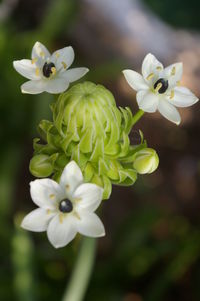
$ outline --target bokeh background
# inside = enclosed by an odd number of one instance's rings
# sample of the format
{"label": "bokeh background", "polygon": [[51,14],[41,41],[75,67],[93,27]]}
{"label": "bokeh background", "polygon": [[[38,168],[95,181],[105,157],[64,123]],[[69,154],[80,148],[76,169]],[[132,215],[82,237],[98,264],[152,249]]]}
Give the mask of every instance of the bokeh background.
{"label": "bokeh background", "polygon": [[[121,71],[125,68],[139,70],[142,60],[146,53],[151,52],[167,65],[177,61],[183,61],[184,65],[183,83],[200,96],[200,2],[196,0],[140,0],[51,0],[1,0],[0,5],[0,192],[0,301],[51,301],[60,300],[75,261],[79,243],[79,239],[65,248],[56,250],[49,244],[45,234],[29,233],[18,228],[22,216],[34,208],[29,195],[29,183],[32,178],[29,172],[29,161],[32,156],[32,139],[37,136],[37,124],[42,119],[51,119],[51,114],[49,105],[56,97],[45,93],[38,95],[22,95],[19,87],[25,80],[11,67],[14,59],[29,58],[33,44],[37,40],[43,43],[52,51],[71,44],[75,48],[76,58],[74,65],[89,67],[91,71],[84,79],[103,84],[112,91],[118,105],[129,106],[134,113],[137,109],[135,95],[123,78]],[[160,159],[160,167],[154,174],[140,177],[134,187],[124,188],[114,186],[111,198],[103,204],[103,221],[106,227],[107,234],[105,238],[99,239],[94,272],[85,299],[87,301],[200,301],[200,208],[199,187],[200,169],[199,152],[200,148],[199,135],[200,126],[199,107],[198,103],[193,107],[181,110],[182,122],[180,126],[173,125],[158,114],[146,114],[133,130],[130,137],[133,143],[137,143],[139,138],[138,129],[142,129],[149,146],[157,149]]]}

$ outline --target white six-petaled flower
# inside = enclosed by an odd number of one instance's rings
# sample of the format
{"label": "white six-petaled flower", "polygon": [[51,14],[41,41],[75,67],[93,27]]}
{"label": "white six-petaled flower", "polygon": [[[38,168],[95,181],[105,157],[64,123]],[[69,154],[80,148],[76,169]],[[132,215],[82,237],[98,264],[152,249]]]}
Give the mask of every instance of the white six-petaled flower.
{"label": "white six-petaled flower", "polygon": [[133,89],[137,91],[136,97],[139,108],[146,112],[152,113],[157,110],[167,119],[174,123],[179,124],[181,120],[180,115],[178,111],[175,107],[187,107],[192,105],[196,103],[198,99],[189,89],[180,86],[180,81],[182,76],[183,68],[182,63],[176,63],[164,68],[162,64],[155,58],[155,56],[149,53],[144,59],[142,65],[142,75],[132,70],[124,70],[123,73],[128,83]]}
{"label": "white six-petaled flower", "polygon": [[103,189],[97,185],[83,182],[83,176],[81,171],[77,164],[72,160],[65,168],[61,176],[59,184],[51,179],[38,179],[30,183],[30,191],[33,202],[39,207],[27,215],[23,220],[21,226],[25,229],[36,232],[40,232],[47,231],[47,235],[49,240],[55,248],[63,247],[73,240],[77,232],[90,237],[100,237],[105,235],[105,229],[100,219],[94,212],[98,207],[102,199]]}
{"label": "white six-petaled flower", "polygon": [[14,68],[23,76],[30,80],[26,82],[21,86],[22,93],[37,94],[41,93],[46,91],[47,92],[55,94],[64,92],[68,87],[70,83],[79,79],[89,71],[86,67],[68,69],[71,65],[74,59],[74,49],[70,46],[66,47],[56,51],[51,55],[45,46],[39,42],[36,42],[33,47],[32,52],[32,60],[25,59],[14,61],[13,64]]}

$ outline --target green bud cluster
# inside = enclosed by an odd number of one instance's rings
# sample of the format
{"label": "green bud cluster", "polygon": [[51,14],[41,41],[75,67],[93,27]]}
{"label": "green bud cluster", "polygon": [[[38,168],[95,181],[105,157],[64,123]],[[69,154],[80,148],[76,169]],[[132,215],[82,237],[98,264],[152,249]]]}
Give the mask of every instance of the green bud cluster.
{"label": "green bud cluster", "polygon": [[137,180],[137,171],[134,165],[135,158],[138,152],[146,147],[146,142],[142,140],[140,145],[135,146],[130,144],[129,135],[132,128],[132,111],[128,108],[117,108],[114,98],[110,91],[101,85],[96,85],[90,82],[83,82],[85,83],[75,85],[66,92],[60,95],[58,99],[51,107],[53,114],[53,121],[42,120],[39,125],[39,133],[44,143],[42,144],[39,138],[34,140],[34,155],[30,163],[30,170],[33,175],[37,177],[43,177],[52,176],[57,182],[65,166],[70,160],[75,160],[81,169],[83,173],[85,181],[94,183],[104,188],[104,199],[108,199],[112,189],[112,184],[124,185],[125,186],[131,185]]}

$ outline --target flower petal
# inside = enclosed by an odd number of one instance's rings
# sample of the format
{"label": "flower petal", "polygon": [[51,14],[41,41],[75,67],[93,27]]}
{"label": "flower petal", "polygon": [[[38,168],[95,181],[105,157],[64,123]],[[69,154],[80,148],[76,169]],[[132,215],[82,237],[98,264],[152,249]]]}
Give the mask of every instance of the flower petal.
{"label": "flower petal", "polygon": [[41,80],[30,80],[32,81],[28,81],[21,85],[21,89],[22,93],[33,94],[37,94],[41,93],[45,91],[45,85],[46,87],[45,81]]}
{"label": "flower petal", "polygon": [[174,90],[174,96],[171,101],[172,101],[172,104],[178,107],[187,107],[191,106],[196,103],[199,99],[188,89],[184,87],[176,87]]}
{"label": "flower petal", "polygon": [[57,77],[56,78],[50,79],[46,81],[45,85],[44,90],[49,93],[56,94],[64,92],[66,89],[67,91],[68,85],[69,87],[69,83],[65,78]]}
{"label": "flower petal", "polygon": [[57,202],[62,199],[65,195],[64,191],[62,189],[57,182],[54,181],[50,179],[39,179],[32,181],[30,184],[30,191],[31,197],[34,203],[40,207],[47,209],[55,209],[56,207]]}
{"label": "flower petal", "polygon": [[41,232],[46,231],[50,220],[51,220],[53,216],[54,218],[55,212],[51,212],[46,210],[46,209],[41,208],[37,208],[24,217],[24,218],[21,224],[21,227],[27,230],[35,232]]}
{"label": "flower petal", "polygon": [[36,66],[30,62],[32,61],[31,60],[23,59],[22,60],[18,60],[13,62],[13,67],[14,65],[15,70],[23,76],[29,79],[34,80],[34,79],[38,80],[40,78],[39,75],[36,75]]}
{"label": "flower petal", "polygon": [[159,99],[158,109],[161,114],[167,119],[172,122],[178,125],[179,123],[180,125],[181,118],[179,113],[175,107],[166,100],[164,98],[160,100]]}
{"label": "flower petal", "polygon": [[95,213],[84,213],[81,217],[81,218],[77,223],[77,229],[79,233],[90,237],[100,237],[105,235],[105,229],[103,224],[99,218]]}
{"label": "flower petal", "polygon": [[75,191],[72,197],[79,200],[77,204],[77,210],[85,209],[92,212],[96,210],[100,204],[102,199],[103,191],[103,190],[101,187],[91,183],[83,183],[85,184],[81,184]]}
{"label": "flower petal", "polygon": [[145,80],[146,80],[149,75],[153,73],[155,75],[159,73],[163,68],[163,65],[157,60],[155,56],[150,53],[145,56],[145,57],[142,64],[142,74]]}
{"label": "flower petal", "polygon": [[48,238],[52,245],[56,248],[63,247],[73,240],[77,232],[76,226],[76,222],[75,218],[70,215],[67,216],[61,219],[60,218],[58,213],[50,222],[48,227],[47,230],[47,234]]}
{"label": "flower petal", "polygon": [[176,86],[177,82],[181,80],[183,71],[183,64],[181,63],[176,63],[169,66],[164,69],[164,76],[167,80],[168,79],[169,88]]}
{"label": "flower petal", "polygon": [[140,109],[144,110],[143,111],[151,113],[156,111],[158,106],[159,96],[157,94],[153,93],[150,91],[139,91],[136,96],[137,101]]}
{"label": "flower petal", "polygon": [[37,41],[34,45],[32,49],[32,59],[36,59],[36,58],[43,61],[45,60],[51,56],[47,48],[41,43]]}
{"label": "flower petal", "polygon": [[[55,63],[57,69],[63,69],[64,72],[67,67],[67,70],[71,65],[74,59],[74,51],[72,47],[70,46],[63,48],[58,50],[53,53],[51,57],[51,61]],[[66,64],[66,67],[65,66]]]}
{"label": "flower petal", "polygon": [[132,70],[124,70],[123,73],[125,77],[125,78],[128,83],[133,89],[137,91],[140,90],[144,90],[148,89],[148,86],[144,80],[144,78],[138,73]]}
{"label": "flower petal", "polygon": [[67,70],[64,72],[60,73],[60,77],[64,78],[70,83],[75,81],[79,79],[85,75],[89,70],[90,69],[83,67],[79,67],[81,68],[74,68]]}
{"label": "flower petal", "polygon": [[76,163],[75,161],[71,161],[71,162],[67,164],[62,173],[60,181],[60,185],[64,188],[67,195],[72,196],[72,195],[75,190],[83,181],[83,176],[81,171],[79,167]]}

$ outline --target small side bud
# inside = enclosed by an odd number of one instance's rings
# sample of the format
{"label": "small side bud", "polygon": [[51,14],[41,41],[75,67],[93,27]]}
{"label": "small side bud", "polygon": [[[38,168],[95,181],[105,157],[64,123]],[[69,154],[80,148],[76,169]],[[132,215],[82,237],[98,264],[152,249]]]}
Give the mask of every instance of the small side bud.
{"label": "small side bud", "polygon": [[135,162],[134,160],[133,166],[138,173],[141,174],[149,174],[153,172],[157,169],[159,162],[159,158],[155,150],[150,148],[145,148],[138,152],[137,153],[135,157]]}
{"label": "small side bud", "polygon": [[42,154],[38,154],[40,155],[36,155],[31,159],[29,167],[31,173],[36,177],[47,177],[51,175],[53,171],[53,166],[50,159],[48,155]]}

